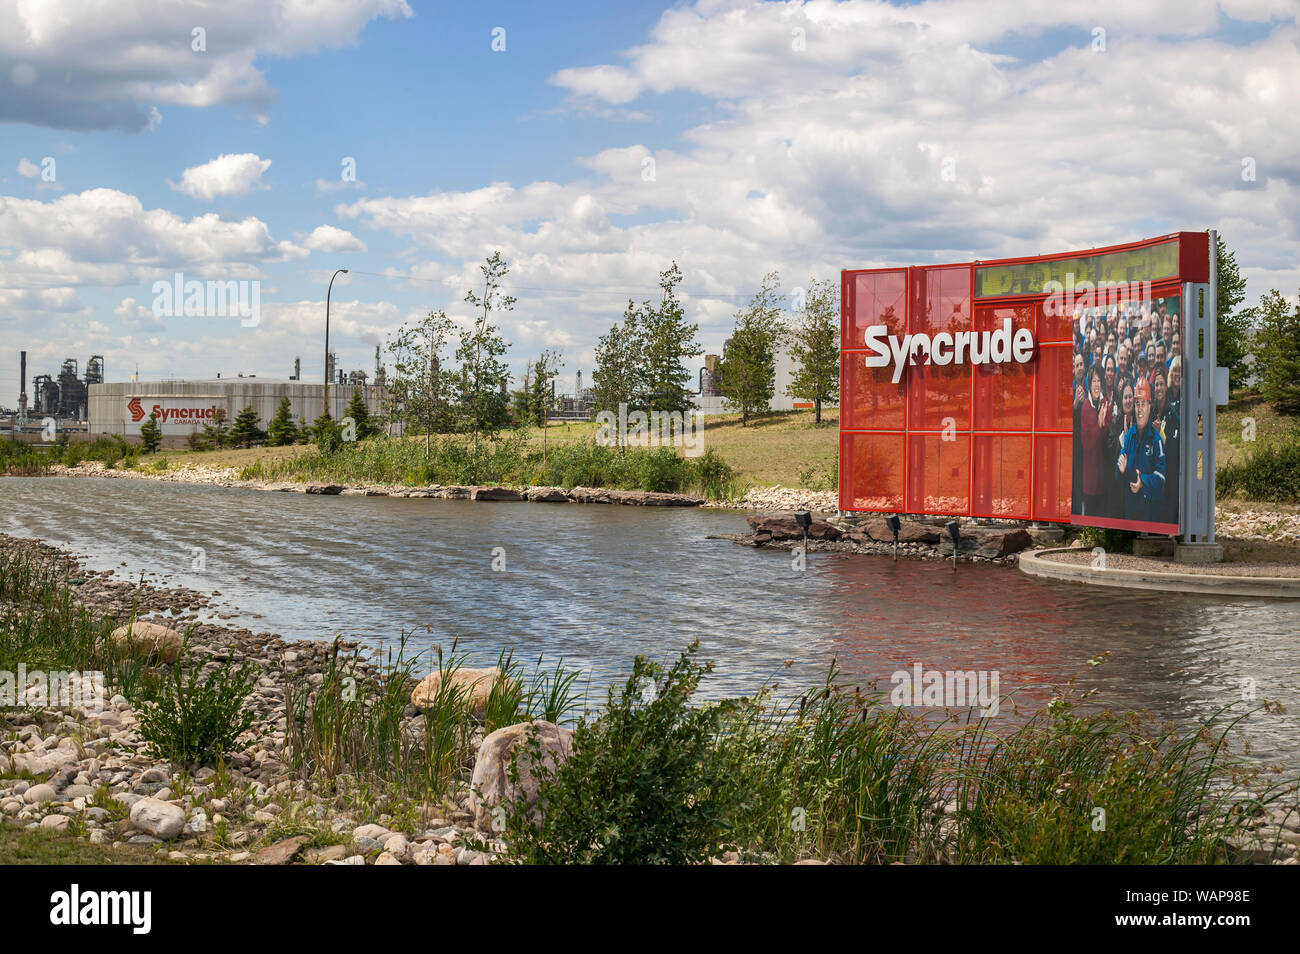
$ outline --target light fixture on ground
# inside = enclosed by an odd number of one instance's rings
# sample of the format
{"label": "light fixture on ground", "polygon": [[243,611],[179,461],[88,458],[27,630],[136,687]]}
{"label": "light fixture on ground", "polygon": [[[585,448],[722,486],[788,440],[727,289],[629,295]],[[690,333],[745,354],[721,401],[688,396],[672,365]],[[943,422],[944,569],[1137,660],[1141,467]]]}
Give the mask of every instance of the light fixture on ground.
{"label": "light fixture on ground", "polygon": [[899,517],[895,514],[891,514],[886,519],[886,524],[890,530],[893,536],[893,558],[896,562],[899,542],[899,535],[901,523]]}
{"label": "light fixture on ground", "polygon": [[811,525],[811,515],[809,511],[803,510],[799,510],[794,514],[796,523],[803,530],[803,554],[806,561],[807,551],[808,530]]}
{"label": "light fixture on ground", "polygon": [[960,538],[960,527],[957,521],[949,521],[946,525],[946,530],[953,544],[953,569],[956,570],[957,564],[957,556]]}

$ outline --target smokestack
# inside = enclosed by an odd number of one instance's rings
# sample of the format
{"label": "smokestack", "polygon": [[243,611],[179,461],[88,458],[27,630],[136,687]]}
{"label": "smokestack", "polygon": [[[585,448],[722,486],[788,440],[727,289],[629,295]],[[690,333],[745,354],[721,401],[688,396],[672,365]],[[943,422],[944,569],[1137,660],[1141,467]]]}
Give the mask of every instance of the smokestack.
{"label": "smokestack", "polygon": [[25,350],[20,352],[20,382],[18,402],[20,416],[25,417],[27,407],[26,370],[27,356]]}
{"label": "smokestack", "polygon": [[295,358],[293,380],[298,382],[301,378],[301,373],[300,366],[301,360],[300,357]]}

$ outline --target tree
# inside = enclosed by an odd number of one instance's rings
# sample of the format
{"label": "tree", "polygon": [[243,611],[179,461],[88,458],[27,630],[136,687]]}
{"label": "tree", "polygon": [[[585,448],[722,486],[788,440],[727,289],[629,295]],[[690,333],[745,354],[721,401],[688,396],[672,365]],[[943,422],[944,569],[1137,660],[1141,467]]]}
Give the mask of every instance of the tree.
{"label": "tree", "polygon": [[259,427],[260,417],[251,405],[246,407],[238,413],[231,427],[229,437],[232,446],[248,448],[257,443],[262,443],[266,438],[266,433]]}
{"label": "tree", "polygon": [[647,301],[641,310],[638,323],[641,334],[640,354],[643,392],[637,396],[645,403],[647,410],[687,413],[693,406],[693,391],[688,388],[692,375],[684,359],[701,355],[702,349],[697,342],[698,324],[688,324],[676,291],[683,278],[674,261],[660,276],[661,299],[658,305],[652,307]]}
{"label": "tree", "polygon": [[345,416],[353,419],[355,430],[355,440],[361,441],[373,436],[377,431],[360,390],[358,388],[354,393],[345,410]]}
{"label": "tree", "polygon": [[531,364],[525,378],[523,409],[525,418],[530,425],[544,428],[547,416],[555,407],[553,382],[557,379],[560,370],[565,364],[558,353],[549,349],[542,352],[536,361]]}
{"label": "tree", "polygon": [[305,417],[300,417],[298,422],[296,443],[301,444],[309,444],[313,437],[313,430],[311,425],[306,421]]}
{"label": "tree", "polygon": [[[1251,321],[1254,316],[1254,309],[1237,310],[1237,306],[1245,299],[1246,285],[1235,259],[1235,253],[1228,249],[1220,235],[1217,240],[1216,357],[1218,365],[1228,368],[1230,387],[1243,385],[1249,367],[1247,359],[1251,351]],[[1190,347],[1185,341],[1184,347]]]}
{"label": "tree", "polygon": [[330,453],[338,449],[342,442],[342,437],[339,428],[330,415],[328,410],[323,410],[312,426],[312,437],[321,452]]}
{"label": "tree", "polygon": [[811,279],[790,340],[790,354],[797,367],[786,391],[787,397],[813,400],[817,425],[822,422],[822,404],[839,404],[840,349],[839,336],[840,324],[838,287],[832,282]]}
{"label": "tree", "polygon": [[230,442],[229,426],[226,420],[226,411],[222,408],[217,408],[214,412],[211,422],[203,424],[203,436],[202,440],[205,446],[209,448],[219,449],[228,446]]}
{"label": "tree", "polygon": [[1274,288],[1263,296],[1257,309],[1250,310],[1257,319],[1255,367],[1264,397],[1273,403],[1280,412],[1291,414],[1300,413],[1300,304],[1287,300]]}
{"label": "tree", "polygon": [[283,446],[294,444],[298,439],[298,429],[293,419],[290,399],[286,396],[281,401],[274,416],[268,425],[267,434],[267,443],[272,446]]}
{"label": "tree", "polygon": [[722,358],[718,366],[718,389],[729,407],[741,411],[742,426],[746,426],[750,415],[767,411],[775,389],[775,353],[785,335],[781,303],[784,298],[778,291],[779,277],[773,272],[765,275],[761,286],[747,307],[736,314],[736,324],[732,335],[725,344]]}
{"label": "tree", "polygon": [[387,347],[394,359],[394,373],[389,382],[389,417],[403,422],[405,429],[416,433],[423,431],[426,437],[426,460],[431,455],[431,433],[452,430],[455,424],[450,401],[451,378],[445,370],[443,354],[452,330],[452,322],[443,311],[431,311],[416,323],[402,326]]}
{"label": "tree", "polygon": [[480,266],[485,290],[481,296],[470,290],[463,300],[480,310],[472,328],[463,333],[455,355],[460,368],[460,391],[459,412],[463,429],[474,433],[474,453],[477,460],[480,431],[492,436],[507,420],[509,408],[506,391],[509,381],[508,365],[501,359],[508,347],[492,319],[492,312],[512,310],[516,299],[501,292],[501,282],[509,272],[508,264],[497,250]]}
{"label": "tree", "polygon": [[[592,377],[593,409],[618,414],[621,405],[632,406],[644,392],[644,367],[643,352],[644,336],[641,329],[641,314],[633,302],[629,300],[621,324],[615,323],[606,334],[599,339],[595,351],[595,366]],[[625,453],[624,436],[621,428],[618,437],[620,449]]]}
{"label": "tree", "polygon": [[162,435],[160,426],[158,422],[156,413],[151,412],[146,421],[141,424],[140,435],[145,453],[154,453],[159,448]]}

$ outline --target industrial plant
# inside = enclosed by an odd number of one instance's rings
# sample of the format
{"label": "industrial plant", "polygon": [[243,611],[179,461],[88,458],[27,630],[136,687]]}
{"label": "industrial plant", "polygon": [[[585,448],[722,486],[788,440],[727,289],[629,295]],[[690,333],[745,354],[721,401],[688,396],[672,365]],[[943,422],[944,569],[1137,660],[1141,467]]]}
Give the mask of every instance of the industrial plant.
{"label": "industrial plant", "polygon": [[385,375],[377,348],[374,376],[363,370],[337,371],[337,356],[329,355],[330,385],[301,381],[301,359],[295,359],[293,374],[285,381],[238,373],[231,378],[218,372],[214,378],[107,382],[103,355],[91,355],[81,375],[77,358],[65,358],[56,377],[45,373],[34,375],[28,391],[27,352],[19,353],[20,380],[16,411],[0,409],[0,439],[11,438],[37,444],[51,441],[51,435],[91,437],[114,434],[139,439],[141,424],[153,414],[162,429],[162,447],[182,446],[221,410],[229,421],[246,407],[252,407],[264,423],[274,416],[283,398],[288,398],[294,420],[314,421],[327,406],[335,421],[341,418],[354,394],[360,393],[371,414],[382,414],[386,396]]}

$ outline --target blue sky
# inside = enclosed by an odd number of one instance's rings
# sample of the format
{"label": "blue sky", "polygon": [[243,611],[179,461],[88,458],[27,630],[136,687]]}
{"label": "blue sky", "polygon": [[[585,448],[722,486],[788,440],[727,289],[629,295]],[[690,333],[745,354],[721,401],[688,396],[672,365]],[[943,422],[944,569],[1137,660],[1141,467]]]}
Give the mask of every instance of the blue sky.
{"label": "blue sky", "polygon": [[[734,312],[769,270],[779,270],[786,292],[852,267],[959,260],[1087,247],[1185,228],[1220,227],[1237,249],[1255,296],[1272,286],[1296,291],[1298,139],[1289,99],[1300,67],[1294,5],[1286,0],[1186,0],[1138,5],[1101,0],[1086,13],[1055,3],[937,0],[914,4],[701,0],[698,4],[602,3],[433,5],[392,0],[339,0],[328,17],[305,17],[273,0],[234,0],[220,7],[124,2],[112,11],[68,0],[66,21],[43,18],[2,0],[0,25],[0,406],[15,404],[18,347],[30,351],[29,373],[54,372],[62,357],[106,354],[110,379],[121,380],[138,365],[143,378],[247,372],[283,378],[301,354],[305,376],[320,375],[324,285],[334,267],[351,267],[350,281],[335,284],[332,334],[345,368],[371,368],[374,346],[411,317],[438,306],[464,320],[463,295],[485,253],[497,247],[515,264],[511,287],[520,302],[504,322],[516,368],[546,346],[565,352],[567,374],[591,368],[591,347],[631,295],[651,297],[658,269],[677,259],[706,350],[718,350]],[[148,316],[153,280],[178,271],[195,278],[261,280],[264,321],[250,330],[228,321]],[[358,183],[339,187],[342,159],[355,158]],[[57,163],[54,183],[33,174],[47,156]],[[191,27],[205,27],[207,50],[190,50]],[[1107,31],[1104,55],[1088,51],[1098,25]],[[937,175],[946,158],[959,170],[955,182]],[[505,51],[491,49],[495,27],[505,28]],[[236,168],[211,165],[222,156],[246,156]],[[1260,171],[1248,182],[1239,173],[1246,158]],[[178,189],[187,170],[204,188]]]}

